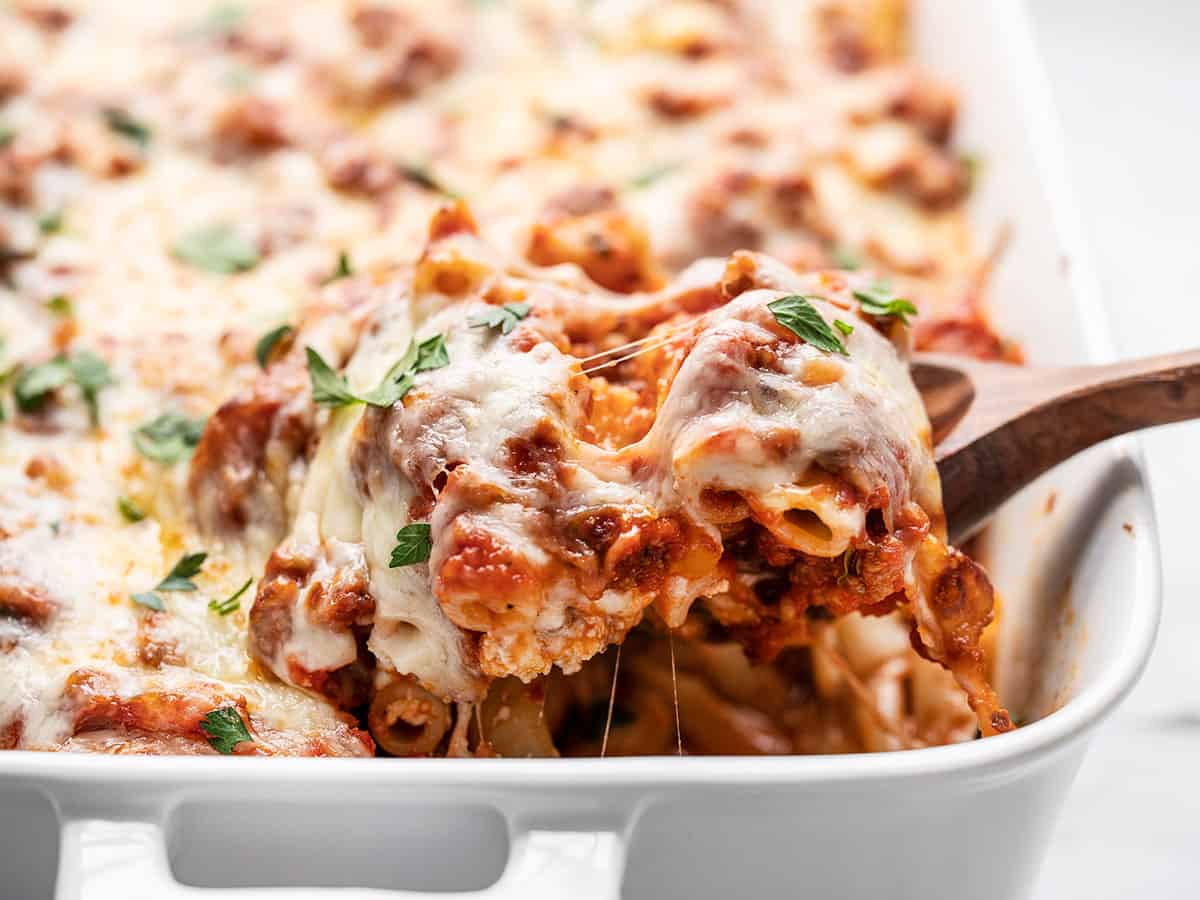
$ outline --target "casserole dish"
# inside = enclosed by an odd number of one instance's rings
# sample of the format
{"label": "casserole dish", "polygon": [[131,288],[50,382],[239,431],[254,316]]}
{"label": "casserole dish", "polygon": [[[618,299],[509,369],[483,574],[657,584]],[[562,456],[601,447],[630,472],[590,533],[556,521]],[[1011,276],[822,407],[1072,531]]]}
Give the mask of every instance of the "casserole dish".
{"label": "casserole dish", "polygon": [[[3,890],[15,896],[44,896],[51,890],[31,860],[58,858],[57,896],[189,896],[196,887],[245,888],[231,896],[254,896],[254,887],[342,885],[436,891],[486,890],[492,896],[720,895],[734,891],[768,896],[802,884],[819,896],[955,896],[1016,897],[1027,892],[1053,822],[1093,727],[1131,687],[1148,654],[1159,609],[1153,518],[1135,458],[1111,447],[1090,455],[1033,487],[996,522],[985,557],[1005,601],[1000,640],[999,687],[1028,728],[984,742],[884,755],[760,760],[376,761],[105,759],[13,752],[0,759],[0,793],[4,810]],[[1043,90],[1019,9],[998,0],[963,3],[929,0],[916,4],[917,56],[957,81],[965,96],[962,144],[986,151],[987,171],[973,213],[984,236],[1011,222],[1015,239],[994,279],[993,295],[1012,299],[995,312],[999,329],[1019,340],[1032,358],[1092,359],[1107,352],[1099,325],[1070,299],[1094,295],[1070,224]],[[59,842],[36,826],[39,810],[50,829],[62,828]],[[866,842],[873,865],[855,865],[857,851]]]}

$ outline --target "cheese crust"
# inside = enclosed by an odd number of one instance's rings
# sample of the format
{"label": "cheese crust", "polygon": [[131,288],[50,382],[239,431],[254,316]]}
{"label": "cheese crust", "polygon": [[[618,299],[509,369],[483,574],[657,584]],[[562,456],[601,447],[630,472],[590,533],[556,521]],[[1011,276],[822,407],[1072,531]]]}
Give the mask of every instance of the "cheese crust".
{"label": "cheese crust", "polygon": [[[1011,358],[980,312],[984,266],[963,220],[972,169],[953,145],[954,89],[906,58],[904,0],[503,2],[174,2],[16,0],[0,13],[0,389],[0,749],[215,753],[211,713],[231,708],[249,732],[232,752],[363,756],[372,753],[597,752],[586,713],[604,699],[617,643],[632,661],[617,695],[634,721],[612,739],[629,752],[662,752],[677,735],[660,727],[676,701],[690,752],[794,752],[922,746],[1007,728],[978,647],[992,604],[982,571],[946,545],[928,426],[904,362],[911,346]],[[450,364],[418,373],[405,397],[384,408],[314,402],[309,347],[358,394],[376,388],[412,344],[441,334]],[[799,294],[830,328],[843,321],[846,356],[820,349],[782,326],[767,304]],[[857,295],[880,282],[921,309],[910,331],[894,317],[865,316]],[[429,560],[393,568],[397,531],[412,522],[430,525]],[[207,554],[189,589],[158,588],[183,555]],[[523,311],[508,330],[471,323],[506,306]],[[663,682],[663,642],[673,633],[681,669]]]}

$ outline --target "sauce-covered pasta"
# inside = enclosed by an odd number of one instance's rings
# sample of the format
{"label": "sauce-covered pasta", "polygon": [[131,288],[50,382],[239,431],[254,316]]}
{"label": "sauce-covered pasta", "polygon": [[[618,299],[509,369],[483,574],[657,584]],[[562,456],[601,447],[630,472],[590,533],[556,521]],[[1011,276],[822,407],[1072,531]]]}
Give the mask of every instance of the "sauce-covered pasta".
{"label": "sauce-covered pasta", "polygon": [[906,366],[913,346],[1012,358],[980,314],[983,272],[962,217],[974,170],[953,145],[955,91],[906,58],[904,0],[373,2],[120,3],[13,0],[0,19],[0,748],[150,753],[503,756],[660,753],[795,753],[901,749],[964,740],[1013,727],[989,683],[986,630],[993,617],[993,590],[979,565],[948,545],[929,425]]}

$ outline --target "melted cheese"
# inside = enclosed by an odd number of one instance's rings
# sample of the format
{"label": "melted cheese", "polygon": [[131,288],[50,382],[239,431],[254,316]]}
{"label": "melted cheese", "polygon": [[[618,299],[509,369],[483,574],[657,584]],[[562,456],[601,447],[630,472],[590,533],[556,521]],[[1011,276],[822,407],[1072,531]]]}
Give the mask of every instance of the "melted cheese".
{"label": "melted cheese", "polygon": [[[221,618],[207,608],[261,572],[274,535],[203,536],[185,487],[187,464],[163,465],[136,454],[130,433],[164,411],[205,417],[259,377],[253,341],[282,322],[300,323],[344,250],[365,279],[381,281],[418,258],[429,217],[446,199],[419,179],[396,178],[395,163],[428,168],[435,184],[467,197],[494,254],[467,240],[461,253],[488,266],[524,255],[531,226],[555,198],[581,185],[606,186],[648,235],[656,264],[672,275],[712,251],[714,221],[756,226],[739,232],[788,262],[845,245],[885,268],[946,315],[960,315],[974,269],[958,207],[925,208],[880,182],[906,151],[945,156],[906,119],[883,135],[858,133],[886,113],[892,53],[862,75],[849,77],[827,65],[810,4],[539,0],[486,4],[401,2],[401,28],[378,47],[354,17],[362,4],[267,0],[237,5],[245,14],[232,24],[214,19],[211,0],[63,2],[71,23],[61,31],[39,25],[20,2],[0,9],[0,71],[20,75],[11,96],[0,96],[0,122],[15,135],[5,153],[42,162],[0,190],[0,329],[3,365],[36,364],[61,351],[94,350],[109,363],[116,383],[100,391],[101,428],[91,429],[77,389],[64,386],[41,417],[14,421],[11,393],[2,398],[10,419],[0,429],[0,568],[39,586],[58,610],[45,629],[0,616],[0,727],[22,721],[21,747],[61,747],[73,728],[63,686],[72,672],[91,667],[118,679],[123,696],[187,683],[218,684],[243,697],[256,724],[300,736],[329,733],[338,720],[324,701],[279,682],[246,654],[246,609]],[[425,568],[388,568],[396,530],[408,520],[414,489],[401,478],[380,479],[367,500],[348,460],[364,411],[350,408],[331,415],[313,459],[281,460],[288,527],[361,545],[377,607],[369,648],[387,669],[415,673],[444,695],[471,696],[480,686],[470,642],[436,603]],[[559,398],[571,361],[550,351],[515,355],[477,330],[451,327],[448,297],[423,289],[417,299],[387,297],[346,370],[352,385],[371,388],[416,335],[448,330],[455,367],[428,375],[420,387],[470,405],[464,451],[484,459]],[[866,440],[870,471],[902,496],[907,478],[922,504],[937,505],[920,453],[893,472],[885,448],[911,445],[915,412],[897,367],[860,328],[849,344],[861,359],[818,420],[804,423],[807,461]],[[705,382],[698,359],[664,409],[655,439],[674,467],[681,497],[725,477],[759,493],[805,461],[756,468],[686,454],[703,437],[685,397]],[[210,553],[194,593],[163,593],[166,610],[154,630],[179,662],[165,667],[139,661],[139,631],[149,613],[128,598],[155,585],[184,552]],[[181,235],[224,222],[260,250],[259,264],[235,276],[197,270],[171,252]],[[664,494],[647,497],[601,455],[575,471],[571,491],[603,505],[665,506]],[[347,642],[296,621],[292,650],[327,666],[351,656]],[[303,335],[331,359],[348,354],[358,332],[334,316]],[[562,582],[552,587],[536,626],[547,635],[564,629],[573,597]],[[424,80],[394,85],[410,47],[448,62]],[[151,138],[144,150],[103,124],[114,107],[147,125]],[[751,403],[707,411],[707,427],[752,423],[764,414]],[[221,130],[247,98],[265,102],[267,125]],[[788,208],[785,187],[801,176],[811,186],[812,217]],[[613,589],[597,602],[617,619],[642,599]],[[371,163],[386,186],[373,191],[354,186],[354,166],[334,163]],[[570,263],[535,276],[555,286],[587,283]],[[877,446],[839,415],[883,420]],[[116,510],[118,496],[130,497],[149,517],[131,525]],[[669,589],[684,604],[714,584],[674,583]],[[660,109],[694,101],[709,111],[672,118]],[[64,320],[47,306],[54,296],[68,295],[73,314]],[[62,485],[35,474],[40,461],[66,473]],[[37,220],[61,211],[61,231],[42,234]],[[683,276],[712,284],[711,264]],[[622,299],[600,294],[596,308],[617,309]]]}

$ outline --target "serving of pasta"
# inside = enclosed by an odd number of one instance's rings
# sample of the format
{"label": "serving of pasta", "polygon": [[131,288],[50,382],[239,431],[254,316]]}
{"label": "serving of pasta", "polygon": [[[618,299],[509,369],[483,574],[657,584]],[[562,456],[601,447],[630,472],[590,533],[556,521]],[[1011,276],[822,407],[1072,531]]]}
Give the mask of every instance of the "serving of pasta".
{"label": "serving of pasta", "polygon": [[954,147],[955,90],[907,59],[905,0],[504,0],[133,4],[15,0],[0,11],[0,405],[0,748],[128,753],[483,757],[837,753],[909,749],[969,740],[1015,727],[989,682],[994,593],[982,567],[948,544],[929,422],[906,365],[913,348],[1015,360],[979,307],[989,262],[971,243],[963,212],[977,166]]}

